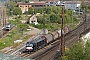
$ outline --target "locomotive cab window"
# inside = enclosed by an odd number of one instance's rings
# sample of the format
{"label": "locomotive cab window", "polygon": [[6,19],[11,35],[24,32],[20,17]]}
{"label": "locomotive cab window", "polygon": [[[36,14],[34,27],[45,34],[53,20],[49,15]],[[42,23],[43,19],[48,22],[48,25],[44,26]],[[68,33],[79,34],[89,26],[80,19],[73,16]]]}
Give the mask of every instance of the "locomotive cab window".
{"label": "locomotive cab window", "polygon": [[7,27],[5,28],[9,28],[11,27]]}
{"label": "locomotive cab window", "polygon": [[26,46],[33,47],[33,44],[27,43]]}
{"label": "locomotive cab window", "polygon": [[33,47],[33,44],[28,45],[31,47]]}

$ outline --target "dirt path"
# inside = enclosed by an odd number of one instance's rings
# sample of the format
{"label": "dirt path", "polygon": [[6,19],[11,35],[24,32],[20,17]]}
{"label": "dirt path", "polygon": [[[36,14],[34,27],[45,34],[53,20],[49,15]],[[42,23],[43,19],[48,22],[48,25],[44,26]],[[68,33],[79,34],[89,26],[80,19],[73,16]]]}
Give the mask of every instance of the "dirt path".
{"label": "dirt path", "polygon": [[32,29],[30,30],[29,31],[24,33],[25,34],[29,35],[33,35],[37,34],[41,32],[42,31],[38,29],[31,26],[28,27]]}

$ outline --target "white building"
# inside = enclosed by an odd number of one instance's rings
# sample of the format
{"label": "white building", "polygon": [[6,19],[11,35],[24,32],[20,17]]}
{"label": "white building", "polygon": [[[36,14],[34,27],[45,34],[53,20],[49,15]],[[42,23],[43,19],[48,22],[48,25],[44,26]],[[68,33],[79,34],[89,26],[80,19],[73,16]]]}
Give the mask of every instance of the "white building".
{"label": "white building", "polygon": [[65,9],[70,9],[73,10],[71,9],[76,10],[78,8],[80,8],[81,2],[79,1],[66,1],[64,5],[65,7]]}
{"label": "white building", "polygon": [[38,24],[36,15],[33,15],[29,17],[29,23],[32,24],[36,24],[34,25]]}

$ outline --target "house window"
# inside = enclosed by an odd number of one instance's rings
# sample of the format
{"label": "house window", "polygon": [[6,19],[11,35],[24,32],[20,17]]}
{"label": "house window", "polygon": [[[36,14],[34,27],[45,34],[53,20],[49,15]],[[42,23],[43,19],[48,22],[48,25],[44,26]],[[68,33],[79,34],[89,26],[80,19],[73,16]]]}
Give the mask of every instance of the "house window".
{"label": "house window", "polygon": [[32,20],[31,23],[34,23]]}
{"label": "house window", "polygon": [[21,5],[20,7],[22,7]]}
{"label": "house window", "polygon": [[34,20],[34,22],[35,22],[35,21]]}

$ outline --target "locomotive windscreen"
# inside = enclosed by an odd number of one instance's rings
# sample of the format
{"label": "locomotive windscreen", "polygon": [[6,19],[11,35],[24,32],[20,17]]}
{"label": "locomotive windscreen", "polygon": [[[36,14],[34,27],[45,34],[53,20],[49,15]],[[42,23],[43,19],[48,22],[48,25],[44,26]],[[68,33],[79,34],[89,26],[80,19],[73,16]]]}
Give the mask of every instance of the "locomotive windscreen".
{"label": "locomotive windscreen", "polygon": [[33,44],[29,42],[28,43],[27,41],[26,46],[33,47]]}

